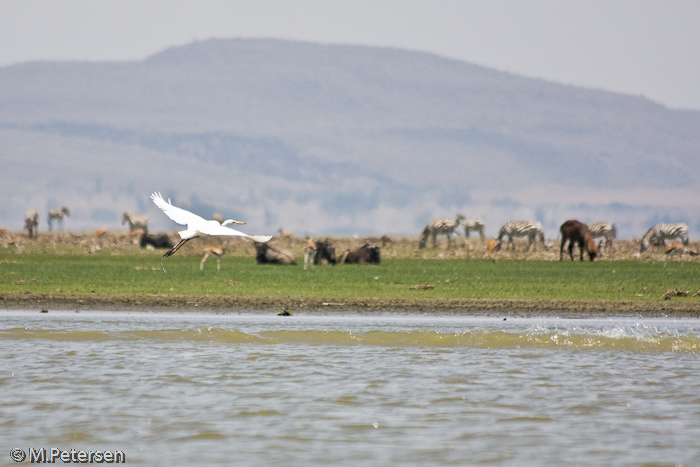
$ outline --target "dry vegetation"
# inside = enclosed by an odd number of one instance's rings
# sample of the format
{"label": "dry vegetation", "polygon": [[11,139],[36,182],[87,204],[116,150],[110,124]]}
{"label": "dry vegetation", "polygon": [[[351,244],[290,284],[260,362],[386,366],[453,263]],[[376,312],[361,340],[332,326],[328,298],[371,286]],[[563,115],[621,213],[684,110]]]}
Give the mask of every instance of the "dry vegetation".
{"label": "dry vegetation", "polygon": [[[418,236],[350,237],[320,236],[316,240],[329,239],[335,247],[337,255],[347,250],[353,251],[366,243],[381,246],[382,258],[445,259],[487,259],[486,242],[473,237],[467,240],[462,235],[453,240],[452,246],[448,247],[446,237],[439,237],[437,249],[430,247],[418,249]],[[43,232],[33,239],[29,239],[25,232],[3,232],[0,242],[5,248],[16,248],[19,242],[19,250],[47,248],[74,247],[87,255],[102,250],[110,250],[114,255],[123,249],[139,249],[139,235],[122,231],[106,231],[100,229],[93,232]],[[645,262],[663,262],[666,260],[663,246],[652,247],[635,259],[635,254],[639,252],[640,239],[628,240],[615,240],[613,248],[602,247],[596,261],[637,260]],[[255,249],[251,241],[241,238],[202,238],[186,244],[177,255],[200,257],[205,247],[225,248],[228,256],[255,256]],[[559,261],[559,239],[548,239],[546,252],[540,244],[532,251],[526,251],[527,241],[515,239],[516,250],[508,250],[504,248],[495,255],[497,260],[524,260]],[[289,251],[297,258],[302,258],[307,239],[299,237],[280,238],[276,235],[269,244],[275,249]],[[700,257],[684,253],[683,262],[700,262]],[[688,250],[700,251],[700,241],[688,245]],[[175,244],[179,238],[175,231],[168,234]],[[578,261],[578,246],[574,250],[574,256]],[[564,259],[568,261],[568,251],[564,251]],[[669,261],[676,262],[680,261],[677,256]],[[15,242],[8,243],[9,238]]]}

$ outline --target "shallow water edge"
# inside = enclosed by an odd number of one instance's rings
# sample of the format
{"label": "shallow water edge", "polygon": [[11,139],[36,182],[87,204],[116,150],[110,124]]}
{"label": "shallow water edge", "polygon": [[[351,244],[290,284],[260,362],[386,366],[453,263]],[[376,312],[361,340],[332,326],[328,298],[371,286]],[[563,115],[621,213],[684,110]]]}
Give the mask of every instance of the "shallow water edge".
{"label": "shallow water edge", "polygon": [[119,311],[164,311],[247,312],[278,311],[282,308],[307,312],[334,312],[353,313],[400,312],[482,316],[521,316],[525,317],[552,316],[579,318],[619,316],[623,317],[700,318],[700,308],[697,303],[685,302],[680,298],[671,300],[645,301],[565,300],[472,299],[406,299],[365,297],[341,298],[289,297],[267,296],[263,297],[207,295],[199,296],[182,295],[126,294],[103,295],[93,294],[6,294],[0,293],[0,309],[90,310]]}

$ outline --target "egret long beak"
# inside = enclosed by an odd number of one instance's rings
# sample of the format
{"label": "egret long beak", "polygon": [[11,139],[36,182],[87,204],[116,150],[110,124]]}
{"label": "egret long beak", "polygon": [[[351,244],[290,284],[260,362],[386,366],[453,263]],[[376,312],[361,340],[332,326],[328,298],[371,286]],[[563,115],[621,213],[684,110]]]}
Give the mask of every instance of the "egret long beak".
{"label": "egret long beak", "polygon": [[245,224],[245,222],[238,221],[230,219],[228,219],[222,223],[222,226],[225,226],[231,224]]}

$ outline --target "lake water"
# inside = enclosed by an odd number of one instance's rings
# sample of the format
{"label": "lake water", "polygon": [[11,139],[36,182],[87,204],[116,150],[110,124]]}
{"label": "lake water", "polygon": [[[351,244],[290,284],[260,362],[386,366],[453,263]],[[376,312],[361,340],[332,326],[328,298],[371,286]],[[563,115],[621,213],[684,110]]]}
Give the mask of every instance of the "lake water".
{"label": "lake water", "polygon": [[623,466],[700,465],[700,320],[617,319],[592,320],[492,318],[416,315],[327,315],[295,313],[292,317],[246,314],[0,311],[0,465],[16,465],[10,459],[11,449],[107,450],[124,452],[128,465],[234,465],[349,466],[532,465]]}

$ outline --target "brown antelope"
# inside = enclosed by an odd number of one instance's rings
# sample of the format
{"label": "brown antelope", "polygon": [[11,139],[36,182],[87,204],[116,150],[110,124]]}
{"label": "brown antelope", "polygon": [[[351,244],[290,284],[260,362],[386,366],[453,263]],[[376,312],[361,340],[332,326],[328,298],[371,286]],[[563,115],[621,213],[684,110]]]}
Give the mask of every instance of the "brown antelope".
{"label": "brown antelope", "polygon": [[131,230],[127,233],[127,237],[131,239],[132,244],[136,245],[140,243],[140,239],[145,234],[144,230],[140,229],[133,229],[135,230]]}
{"label": "brown antelope", "polygon": [[672,261],[672,256],[679,255],[679,263],[681,267],[683,263],[683,256],[685,248],[681,243],[673,243],[670,247],[666,248],[665,252],[664,265],[665,268],[669,259]]}
{"label": "brown antelope", "polygon": [[673,256],[678,255],[679,259],[680,267],[683,263],[683,254],[687,253],[692,256],[698,256],[700,253],[696,250],[690,250],[681,243],[674,242],[671,247],[667,248],[665,252],[665,258],[664,267],[666,267],[666,261],[671,260]]}
{"label": "brown antelope", "polygon": [[293,239],[293,234],[290,232],[285,232],[281,226],[278,230],[278,231],[280,235],[280,239],[285,240],[289,243],[291,243]]}
{"label": "brown antelope", "polygon": [[597,248],[595,242],[591,233],[586,225],[576,220],[568,220],[560,228],[562,239],[560,247],[560,260],[562,262],[564,246],[567,241],[569,242],[568,250],[572,261],[574,260],[573,254],[574,242],[579,245],[580,253],[580,261],[583,261],[583,253],[585,248],[591,261],[593,261],[597,254]]}
{"label": "brown antelope", "polygon": [[214,256],[217,261],[217,270],[220,270],[221,259],[225,253],[225,249],[213,247],[208,247],[203,249],[203,255],[200,264],[200,270],[203,270],[204,265],[207,260],[210,256]]}
{"label": "brown antelope", "polygon": [[93,253],[101,249],[101,241],[108,231],[108,229],[104,228],[100,228],[95,231],[95,232],[93,240],[92,245],[90,248],[90,252]]}
{"label": "brown antelope", "polygon": [[10,248],[8,247],[13,246],[16,248],[18,252],[22,252],[22,239],[19,237],[12,237],[8,238],[4,237],[2,239],[3,246],[6,248]]}
{"label": "brown antelope", "polygon": [[486,245],[487,249],[486,255],[494,262],[496,262],[495,253],[497,251],[500,249],[500,243],[502,243],[496,240],[492,239],[488,241]]}
{"label": "brown antelope", "polygon": [[312,239],[308,239],[307,244],[305,248],[304,259],[304,270],[306,270],[310,267],[312,270],[314,267],[314,256],[315,258],[317,248],[316,244]]}

